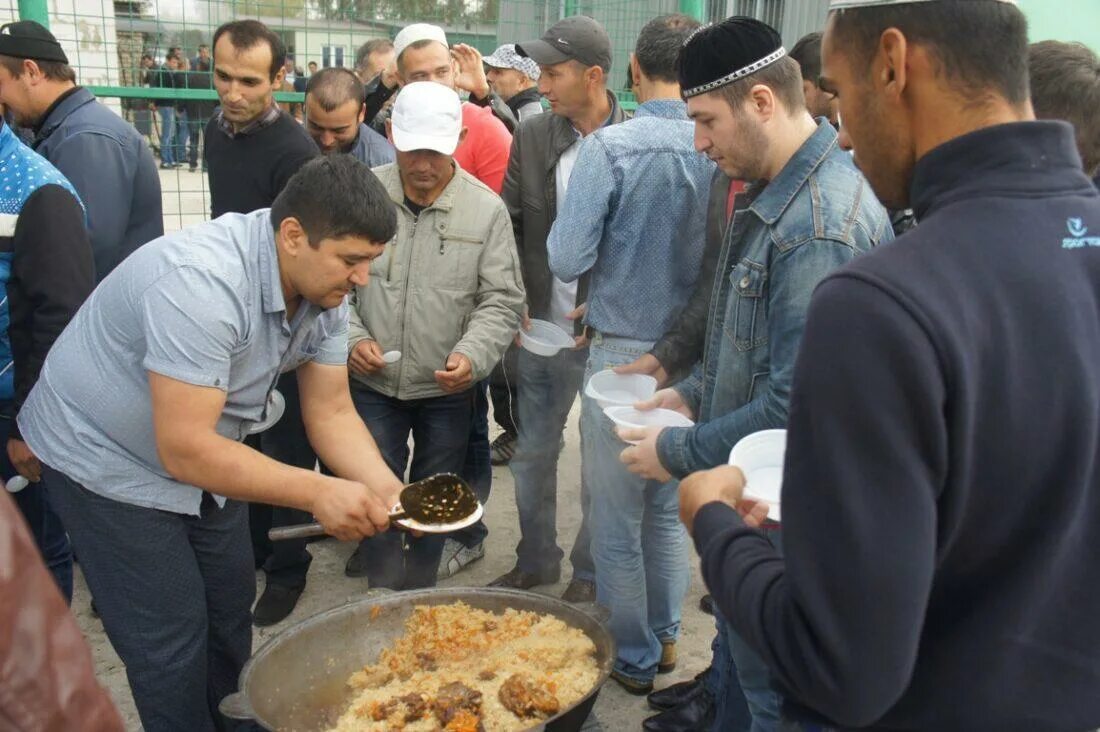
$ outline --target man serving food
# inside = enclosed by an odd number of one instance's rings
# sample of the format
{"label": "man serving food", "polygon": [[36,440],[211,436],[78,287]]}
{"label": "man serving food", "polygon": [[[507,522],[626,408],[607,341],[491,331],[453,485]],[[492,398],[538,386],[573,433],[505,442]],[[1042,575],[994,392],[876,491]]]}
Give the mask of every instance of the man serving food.
{"label": "man serving food", "polygon": [[[388,525],[387,507],[396,503],[402,485],[386,465],[351,401],[346,364],[348,317],[345,294],[368,281],[370,266],[397,229],[394,205],[368,167],[349,156],[332,156],[309,161],[291,180],[269,209],[226,216],[153,241],[128,258],[92,295],[54,345],[18,420],[24,439],[41,460],[53,503],[69,532],[108,635],[123,662],[144,729],[208,731],[223,726],[216,705],[233,690],[251,648],[251,608],[255,585],[245,501],[258,501],[310,511],[329,533],[347,541],[372,535]],[[313,448],[338,478],[281,464],[240,442],[265,417],[269,394],[281,373],[297,371],[304,424]]]}

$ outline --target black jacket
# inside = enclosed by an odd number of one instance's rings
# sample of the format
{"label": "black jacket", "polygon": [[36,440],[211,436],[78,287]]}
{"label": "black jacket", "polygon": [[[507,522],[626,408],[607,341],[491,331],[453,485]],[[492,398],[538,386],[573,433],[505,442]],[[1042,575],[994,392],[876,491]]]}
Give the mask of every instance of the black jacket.
{"label": "black jacket", "polygon": [[731,179],[719,169],[713,175],[709,197],[703,258],[693,294],[677,319],[661,339],[656,343],[651,351],[667,372],[674,383],[687,373],[703,356],[708,316],[714,287],[715,272],[717,268],[727,221],[726,213]]}
{"label": "black jacket", "polygon": [[[552,275],[549,267],[546,241],[557,212],[555,169],[562,154],[578,139],[569,120],[557,114],[545,113],[527,120],[516,129],[502,192],[502,197],[511,215],[527,296],[529,315],[533,318],[546,318],[550,308]],[[608,91],[612,112],[607,124],[616,124],[625,120],[625,115],[614,94]],[[586,301],[589,278],[587,273],[578,281],[577,305]],[[579,318],[575,326],[578,336],[584,329]]]}

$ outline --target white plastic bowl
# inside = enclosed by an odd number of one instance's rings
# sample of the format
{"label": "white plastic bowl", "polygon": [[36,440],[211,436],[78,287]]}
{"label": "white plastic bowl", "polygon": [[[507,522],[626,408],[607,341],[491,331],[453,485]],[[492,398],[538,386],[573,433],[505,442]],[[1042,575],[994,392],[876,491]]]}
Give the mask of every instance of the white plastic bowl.
{"label": "white plastic bowl", "polygon": [[248,430],[248,434],[256,434],[267,430],[279,421],[285,411],[285,399],[281,393],[277,390],[273,389],[269,395],[268,400],[263,419],[251,425]]}
{"label": "white plastic bowl", "polygon": [[402,357],[402,352],[395,350],[387,352],[382,355],[383,360],[388,364],[392,364],[398,362]]}
{"label": "white plastic bowl", "polygon": [[574,347],[576,343],[574,337],[558,326],[545,320],[531,319],[530,324],[530,330],[520,330],[521,347],[536,355],[547,357],[556,355],[561,349]]}
{"label": "white plastic bowl", "polygon": [[657,380],[651,376],[638,374],[619,375],[608,369],[594,374],[589,380],[585,388],[585,394],[596,401],[602,409],[619,406],[632,407],[635,403],[648,400],[653,396],[657,388]]}
{"label": "white plastic bowl", "polygon": [[[676,411],[662,408],[645,411],[638,410],[633,407],[623,406],[612,406],[604,409],[604,413],[619,427],[632,428],[663,427],[690,427],[695,424],[692,420]],[[631,444],[637,444],[637,441],[629,440],[623,440]]]}
{"label": "white plastic bowl", "polygon": [[744,496],[766,501],[769,505],[768,517],[777,522],[781,520],[780,505],[787,432],[783,429],[774,429],[753,433],[740,440],[732,449],[728,464],[739,467],[745,475],[746,483],[744,490]]}

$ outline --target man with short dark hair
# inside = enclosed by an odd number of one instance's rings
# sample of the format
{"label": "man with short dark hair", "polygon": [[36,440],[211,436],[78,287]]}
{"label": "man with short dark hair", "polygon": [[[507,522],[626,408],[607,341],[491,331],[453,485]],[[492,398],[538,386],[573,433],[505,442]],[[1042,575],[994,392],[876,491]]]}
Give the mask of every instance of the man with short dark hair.
{"label": "man with short dark hair", "polygon": [[[530,318],[547,319],[574,335],[576,347],[546,358],[521,349],[517,356],[519,379],[517,395],[519,437],[517,451],[509,465],[514,477],[521,532],[515,568],[494,580],[490,585],[522,589],[558,582],[563,554],[556,541],[557,468],[560,444],[568,415],[581,387],[587,355],[587,340],[581,318],[588,288],[587,274],[574,283],[565,283],[553,276],[548,263],[547,238],[564,196],[584,138],[600,128],[626,119],[615,95],[606,86],[611,64],[611,41],[605,29],[595,20],[580,15],[567,18],[550,27],[540,39],[517,45],[517,53],[540,64],[539,91],[550,101],[551,113],[536,116],[516,129],[503,194],[512,220],[527,294],[526,328]],[[574,575],[563,596],[572,601],[595,600],[595,572],[589,547],[587,490],[582,478],[582,520],[570,557]]]}
{"label": "man with short dark hair", "polygon": [[318,72],[318,64],[314,61],[310,61],[307,65],[308,73],[309,77],[311,77]]}
{"label": "man with short dark hair", "polygon": [[[154,97],[154,104],[160,119],[160,170],[170,170],[180,167],[181,162],[176,160],[177,110],[177,100],[171,95]],[[177,88],[178,61],[174,55],[167,55],[163,64],[152,75],[152,85],[157,88],[167,90]]]}
{"label": "man with short dark hair", "polygon": [[1032,106],[1038,119],[1054,119],[1067,121],[1074,127],[1078,148],[1086,174],[1093,177],[1100,173],[1100,56],[1082,43],[1067,43],[1056,41],[1044,41],[1030,45],[1028,60]]}
{"label": "man with short dark hair", "polygon": [[1033,121],[1028,86],[1026,18],[1012,3],[995,0],[940,0],[935,2],[834,0],[823,40],[823,88],[836,94],[857,164],[886,206],[915,209],[920,225],[822,280],[814,292],[791,386],[782,492],[784,557],[753,528],[768,509],[744,494],[742,471],[729,466],[691,476],[681,484],[681,513],[702,558],[703,575],[725,617],[767,664],[801,730],[825,727],[926,730],[1090,730],[1100,725],[1100,567],[1091,548],[1100,544],[1100,398],[1096,369],[1100,353],[1100,195],[1082,170],[1069,124]]}
{"label": "man with short dark hair", "polygon": [[310,77],[305,89],[306,129],[323,154],[349,153],[372,168],[395,161],[392,143],[364,123],[364,86],[356,74],[348,69],[333,67],[318,72]]}
{"label": "man with short dark hair", "polygon": [[[212,214],[217,217],[229,212],[244,213],[270,206],[296,172],[319,152],[311,138],[294,119],[274,102],[273,92],[281,86],[285,73],[285,49],[278,35],[256,20],[242,20],[224,24],[214,33],[214,82],[221,104],[218,114],[207,124],[204,160],[208,166]],[[304,589],[311,558],[304,539],[271,542],[266,534],[271,527],[307,522],[309,517],[295,508],[254,503],[249,506],[256,566],[265,570],[267,582],[253,614],[260,627],[277,623],[291,613]],[[287,406],[281,419],[259,435],[258,442],[265,455],[303,469],[314,469],[317,459],[305,432],[295,372],[282,373],[276,386]]]}
{"label": "man with short dark hair", "polygon": [[[234,689],[251,648],[251,604],[256,580],[249,551],[246,501],[264,501],[312,512],[328,532],[346,541],[385,530],[402,485],[387,468],[351,400],[346,366],[347,292],[368,280],[371,261],[382,253],[396,226],[393,206],[369,169],[349,156],[330,156],[304,165],[269,209],[230,215],[161,238],[140,249],[99,286],[54,345],[17,421],[25,439],[40,457],[55,505],[69,531],[108,635],[124,664],[141,721],[146,730],[211,730],[225,727],[216,707]],[[280,463],[241,443],[253,426],[267,417],[268,396],[280,372],[298,372],[303,414],[311,440],[337,478]]]}
{"label": "man with short dark hair", "polygon": [[191,61],[192,68],[196,68],[205,62],[206,64],[210,64],[211,60],[210,47],[206,43],[198,45],[197,54]]}
{"label": "man with short dark hair", "polygon": [[812,32],[799,39],[789,52],[790,57],[799,64],[807,109],[814,118],[825,117],[835,127],[839,126],[836,98],[820,89],[818,82],[821,72],[821,50],[822,32]]}
{"label": "man with short dark hair", "polygon": [[[189,171],[194,172],[199,168],[200,151],[205,129],[209,121],[214,115],[216,105],[213,100],[189,100],[185,103],[189,136],[189,148],[188,155]],[[187,74],[186,85],[188,89],[212,90],[213,86],[211,69],[212,65],[208,54],[206,59],[200,58],[196,67]],[[203,158],[202,167],[202,172],[206,172],[205,158]]]}
{"label": "man with short dark hair", "polygon": [[34,21],[22,21],[5,25],[0,31],[0,99],[14,114],[18,124],[34,129],[33,149],[57,167],[78,192],[85,207],[89,234],[95,259],[97,282],[107,276],[119,263],[139,247],[163,233],[161,190],[155,161],[144,139],[130,124],[98,102],[91,92],[75,84],[75,73],[61,47],[50,32]]}
{"label": "man with short dark hair", "polygon": [[[551,271],[564,282],[573,282],[583,274],[592,273],[584,321],[593,333],[585,377],[624,364],[649,351],[685,304],[699,272],[705,236],[706,206],[714,164],[693,149],[693,128],[677,82],[676,67],[680,48],[700,23],[684,14],[657,17],[641,28],[630,63],[639,105],[632,120],[594,131],[582,145],[568,189],[546,243]],[[595,400],[586,394],[581,397],[582,462],[591,497],[592,552],[595,562],[598,603],[610,609],[609,627],[616,642],[617,656],[611,676],[631,692],[650,692],[656,673],[674,669],[683,598],[690,581],[687,537],[677,517],[677,484],[632,476],[618,460],[623,444]]]}

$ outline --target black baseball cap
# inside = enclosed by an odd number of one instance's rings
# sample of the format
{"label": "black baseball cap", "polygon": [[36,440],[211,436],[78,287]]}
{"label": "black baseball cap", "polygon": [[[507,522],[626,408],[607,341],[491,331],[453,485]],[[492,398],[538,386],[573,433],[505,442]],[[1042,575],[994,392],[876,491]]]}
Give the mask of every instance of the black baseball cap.
{"label": "black baseball cap", "polygon": [[601,24],[588,16],[578,15],[565,18],[554,25],[543,34],[541,38],[516,45],[516,52],[521,56],[530,58],[540,65],[551,66],[570,60],[575,60],[587,67],[600,66],[606,73],[610,71],[612,60],[611,44],[609,36]]}

